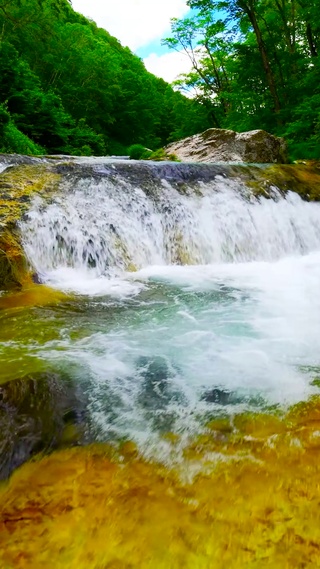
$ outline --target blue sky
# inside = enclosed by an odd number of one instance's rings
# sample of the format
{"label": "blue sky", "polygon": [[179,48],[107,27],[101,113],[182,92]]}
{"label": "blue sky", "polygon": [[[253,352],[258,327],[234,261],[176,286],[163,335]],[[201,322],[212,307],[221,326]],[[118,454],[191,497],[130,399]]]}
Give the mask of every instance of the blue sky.
{"label": "blue sky", "polygon": [[[147,44],[147,45],[141,47],[135,50],[136,54],[143,59],[147,57],[152,53],[156,53],[158,55],[162,55],[166,53],[169,51],[167,47],[161,45],[161,41],[159,39],[155,39]],[[167,34],[169,37],[169,34],[170,30],[169,29]],[[163,37],[167,37],[165,33]]]}
{"label": "blue sky", "polygon": [[127,46],[135,53],[144,60],[147,69],[156,75],[162,77],[168,82],[172,82],[180,73],[184,73],[190,70],[190,63],[188,57],[184,54],[180,54],[174,51],[169,51],[165,46],[161,46],[161,39],[170,34],[170,19],[174,17],[180,18],[187,15],[190,11],[185,0],[75,0],[71,0],[74,9],[95,21],[99,26],[104,28],[121,41],[122,45]]}

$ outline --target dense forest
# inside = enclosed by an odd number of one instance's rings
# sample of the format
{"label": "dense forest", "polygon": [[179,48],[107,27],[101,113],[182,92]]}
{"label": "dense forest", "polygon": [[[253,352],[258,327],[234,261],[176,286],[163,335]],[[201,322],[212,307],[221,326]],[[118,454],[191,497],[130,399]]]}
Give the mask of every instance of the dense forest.
{"label": "dense forest", "polygon": [[[278,135],[285,136],[288,141],[292,158],[320,158],[320,60],[319,56],[320,0],[189,0],[188,5],[192,8],[191,17],[172,21],[172,36],[163,41],[171,48],[185,51],[192,61],[193,70],[177,82],[182,92],[175,90],[164,81],[147,72],[141,60],[106,31],[73,10],[69,0],[0,0],[0,152],[85,154],[124,154],[131,144],[140,144],[154,150],[170,142],[204,130],[209,127],[230,128],[239,131],[261,128]],[[194,100],[183,95],[183,89],[195,92]]]}
{"label": "dense forest", "polygon": [[211,117],[215,126],[242,131],[261,128],[278,135],[285,136],[289,143],[291,157],[320,158],[320,57],[319,53],[320,17],[320,0],[188,0],[188,6],[193,9],[192,17],[172,21],[172,34],[163,42],[172,48],[185,51],[192,61],[193,71],[179,80],[180,87],[190,90],[194,89],[198,100],[206,104],[211,103]]}
{"label": "dense forest", "polygon": [[211,102],[200,102],[188,99],[165,82],[146,71],[142,61],[106,31],[73,10],[69,0],[0,0],[0,151],[32,154],[47,153],[61,153],[86,155],[123,154],[132,143],[140,143],[154,150],[173,140],[193,134],[211,126],[210,112]]}

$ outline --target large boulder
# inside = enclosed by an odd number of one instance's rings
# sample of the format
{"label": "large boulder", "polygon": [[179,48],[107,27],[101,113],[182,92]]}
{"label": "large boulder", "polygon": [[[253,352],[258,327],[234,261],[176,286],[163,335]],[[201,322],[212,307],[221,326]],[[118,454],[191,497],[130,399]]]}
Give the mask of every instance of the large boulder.
{"label": "large boulder", "polygon": [[287,163],[287,147],[284,139],[272,135],[262,130],[256,130],[240,133],[230,130],[212,128],[204,132],[173,143],[169,145],[165,149],[167,153],[175,154],[180,161],[195,162],[236,162],[259,163]]}

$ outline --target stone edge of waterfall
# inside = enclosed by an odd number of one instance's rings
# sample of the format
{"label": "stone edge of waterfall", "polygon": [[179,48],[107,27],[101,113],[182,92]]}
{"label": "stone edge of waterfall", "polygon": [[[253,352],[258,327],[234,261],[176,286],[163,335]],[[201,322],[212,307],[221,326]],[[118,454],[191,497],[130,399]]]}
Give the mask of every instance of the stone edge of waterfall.
{"label": "stone edge of waterfall", "polygon": [[58,175],[77,178],[93,178],[97,179],[107,177],[114,180],[117,176],[126,178],[129,183],[149,185],[160,180],[166,180],[170,183],[178,184],[204,182],[211,182],[218,176],[229,178],[238,178],[250,190],[253,197],[274,197],[274,187],[284,193],[291,191],[299,194],[302,199],[309,201],[320,201],[320,162],[310,161],[291,164],[258,164],[226,162],[176,162],[162,161],[158,162],[129,160],[124,157],[83,157],[59,155],[55,156],[29,156],[10,154],[0,154],[0,162],[5,168],[22,165],[40,165],[47,166]]}
{"label": "stone edge of waterfall", "polygon": [[274,189],[278,190],[285,195],[288,191],[292,191],[300,195],[303,200],[312,201],[320,201],[320,164],[315,162],[294,164],[254,164],[240,163],[236,164],[218,163],[188,163],[117,160],[106,158],[100,158],[95,160],[67,161],[56,162],[52,167],[55,172],[65,177],[101,179],[105,177],[114,180],[122,178],[133,184],[140,184],[144,187],[151,187],[153,183],[165,180],[171,184],[177,184],[183,192],[183,184],[191,184],[201,182],[208,183],[214,181],[218,175],[223,178],[238,179],[249,191],[253,198],[261,196],[268,198],[275,198]]}

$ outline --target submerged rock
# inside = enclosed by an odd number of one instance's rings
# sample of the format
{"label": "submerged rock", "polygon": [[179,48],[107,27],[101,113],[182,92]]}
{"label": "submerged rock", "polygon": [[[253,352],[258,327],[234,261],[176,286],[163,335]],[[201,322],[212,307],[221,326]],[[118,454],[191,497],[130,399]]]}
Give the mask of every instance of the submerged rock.
{"label": "submerged rock", "polygon": [[142,406],[151,410],[157,410],[165,408],[172,399],[173,395],[171,387],[171,384],[173,376],[173,371],[169,366],[165,358],[161,357],[155,357],[151,358],[145,357],[140,357],[137,363],[138,372],[142,379],[141,390],[139,399]]}
{"label": "submerged rock", "polygon": [[262,130],[256,130],[240,133],[230,130],[211,128],[202,133],[192,136],[171,144],[166,147],[166,151],[170,153],[174,153],[180,160],[192,162],[237,162],[260,163],[285,163],[288,161],[287,156],[287,149],[285,140],[272,135]]}
{"label": "submerged rock", "polygon": [[[189,440],[179,461],[162,463],[143,459],[133,444],[126,443],[120,456],[107,445],[94,445],[84,448],[66,449],[25,465],[14,474],[8,483],[0,487],[0,566],[9,569],[61,568],[76,569],[196,569],[250,569],[314,568],[319,567],[320,519],[319,506],[319,446],[320,406],[318,398],[291,408],[287,415],[271,414],[243,414],[233,417],[232,423],[225,419],[212,422],[205,432]],[[172,440],[172,453],[181,449],[181,442]]]}
{"label": "submerged rock", "polygon": [[175,385],[175,377],[179,370],[172,365],[163,357],[158,356],[150,357],[141,356],[137,362],[137,370],[141,379],[140,390],[138,397],[138,403],[147,421],[151,423],[155,432],[159,432],[166,433],[174,429],[174,424],[176,419],[176,415],[172,408],[172,404],[178,405],[182,408],[185,403],[183,393],[179,391]]}
{"label": "submerged rock", "polygon": [[38,373],[0,385],[0,479],[6,478],[17,467],[39,452],[47,452],[67,444],[77,444],[82,438],[80,425],[83,419],[85,404],[85,397],[80,391],[79,387],[75,387],[71,381],[54,374]]}
{"label": "submerged rock", "polygon": [[205,391],[201,396],[201,400],[207,403],[216,405],[221,406],[232,406],[240,404],[248,404],[253,407],[262,407],[266,404],[262,397],[258,395],[250,394],[250,392],[238,392],[232,391],[218,387],[213,388]]}
{"label": "submerged rock", "polygon": [[218,388],[214,388],[207,391],[202,395],[201,399],[208,403],[212,403],[220,405],[227,405],[231,404],[238,403],[238,399],[235,394],[227,390],[222,389]]}

